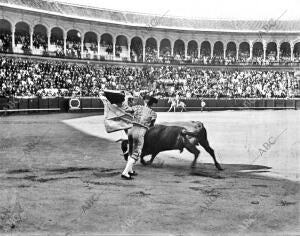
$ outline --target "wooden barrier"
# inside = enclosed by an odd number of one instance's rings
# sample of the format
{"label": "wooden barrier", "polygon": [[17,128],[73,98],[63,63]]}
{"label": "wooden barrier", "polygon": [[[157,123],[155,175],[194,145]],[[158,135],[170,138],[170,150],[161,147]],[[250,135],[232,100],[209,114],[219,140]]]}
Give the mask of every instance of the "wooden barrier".
{"label": "wooden barrier", "polygon": [[[256,109],[300,109],[300,99],[229,99],[218,99],[208,98],[203,100],[206,102],[205,110],[226,110],[230,109],[233,110]],[[0,98],[0,112],[40,112],[38,111],[48,112],[53,111],[68,112],[70,107],[69,106],[70,97],[58,97],[56,98]],[[82,112],[89,111],[103,111],[104,107],[102,102],[99,98],[89,97],[78,98],[80,105],[78,111]],[[192,111],[201,110],[201,100],[197,99],[186,99],[182,100],[187,106],[187,110]],[[158,111],[167,111],[170,106],[167,99],[160,99],[158,103],[154,105],[154,109]],[[142,99],[137,102],[142,105]]]}

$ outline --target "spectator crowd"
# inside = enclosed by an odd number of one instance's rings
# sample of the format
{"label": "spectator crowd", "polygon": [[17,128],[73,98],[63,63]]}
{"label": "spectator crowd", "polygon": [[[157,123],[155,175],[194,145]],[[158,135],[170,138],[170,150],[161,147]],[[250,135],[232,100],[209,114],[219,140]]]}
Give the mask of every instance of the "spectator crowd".
{"label": "spectator crowd", "polygon": [[178,94],[183,98],[197,98],[204,97],[219,98],[223,97],[230,98],[287,98],[299,96],[299,72],[291,71],[272,71],[268,70],[264,71],[254,70],[209,70],[184,66],[176,66],[166,65],[154,67],[150,66],[109,65],[84,63],[80,64],[68,63],[55,60],[33,60],[3,57],[0,57],[0,96],[25,96],[29,97],[42,96],[98,96],[101,90],[108,89],[126,90],[137,94],[143,91],[148,91],[153,95],[162,98],[171,97]]}

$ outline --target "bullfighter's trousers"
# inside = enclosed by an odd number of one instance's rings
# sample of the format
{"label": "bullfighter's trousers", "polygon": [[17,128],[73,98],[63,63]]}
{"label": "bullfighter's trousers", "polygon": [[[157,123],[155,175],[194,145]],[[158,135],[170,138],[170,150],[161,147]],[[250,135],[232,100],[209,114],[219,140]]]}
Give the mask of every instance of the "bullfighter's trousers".
{"label": "bullfighter's trousers", "polygon": [[142,150],[144,143],[144,137],[147,130],[147,128],[141,126],[135,125],[129,130],[128,137],[129,135],[129,140],[133,141],[132,142],[132,152],[131,157],[137,161],[139,160]]}

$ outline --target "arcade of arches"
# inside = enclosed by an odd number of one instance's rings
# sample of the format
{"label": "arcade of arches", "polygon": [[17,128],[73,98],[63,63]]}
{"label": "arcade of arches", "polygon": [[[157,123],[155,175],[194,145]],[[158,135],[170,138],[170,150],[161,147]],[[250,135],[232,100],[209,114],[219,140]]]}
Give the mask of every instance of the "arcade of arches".
{"label": "arcade of arches", "polygon": [[32,26],[25,22],[19,22],[13,25],[7,20],[0,19],[0,51],[4,52],[25,53],[30,50],[32,54],[38,55],[42,55],[46,53],[58,56],[65,56],[77,58],[84,58],[114,60],[129,60],[139,62],[156,62],[158,58],[194,61],[200,59],[208,59],[218,61],[227,60],[243,62],[256,59],[275,61],[288,60],[292,61],[296,59],[300,62],[300,41],[292,42],[235,42],[231,41],[227,42],[218,41],[212,42],[208,40],[202,41],[191,40],[185,41],[181,39],[173,40],[165,38],[160,40],[150,37],[144,40],[138,36],[133,36],[131,39],[124,35],[112,35],[108,33],[99,34],[92,31],[88,31],[83,34],[74,28],[67,31],[59,27],[54,27],[48,30],[44,25],[40,24]]}

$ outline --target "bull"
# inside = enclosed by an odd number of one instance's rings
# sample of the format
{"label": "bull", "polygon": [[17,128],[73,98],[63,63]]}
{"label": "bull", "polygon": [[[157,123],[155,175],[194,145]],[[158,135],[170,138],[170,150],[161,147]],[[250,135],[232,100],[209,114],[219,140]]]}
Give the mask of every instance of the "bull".
{"label": "bull", "polygon": [[[146,132],[144,139],[144,144],[140,158],[141,163],[144,165],[152,164],[157,154],[163,151],[174,150],[179,150],[181,154],[185,147],[190,153],[194,154],[194,159],[191,165],[193,169],[196,165],[196,163],[199,156],[200,152],[196,146],[200,145],[210,154],[213,159],[215,165],[218,170],[223,170],[221,166],[216,159],[214,151],[210,146],[207,137],[207,132],[202,122],[195,121],[183,123],[183,126],[169,125],[164,125],[160,124],[152,127]],[[125,160],[128,160],[128,155],[132,155],[132,146],[133,142],[131,136],[128,136],[128,140],[122,141],[121,147]],[[151,159],[147,163],[144,159],[144,157],[151,154]]]}

